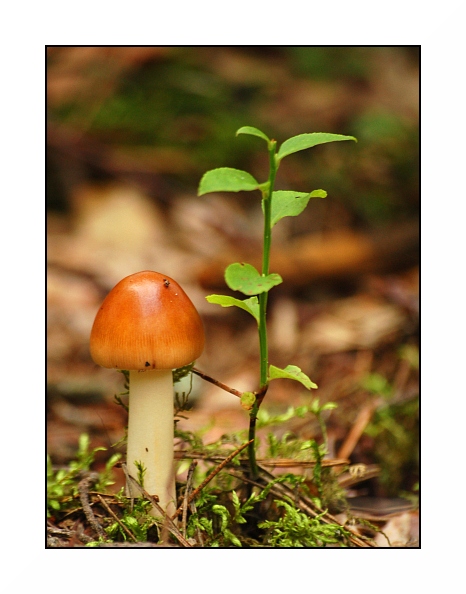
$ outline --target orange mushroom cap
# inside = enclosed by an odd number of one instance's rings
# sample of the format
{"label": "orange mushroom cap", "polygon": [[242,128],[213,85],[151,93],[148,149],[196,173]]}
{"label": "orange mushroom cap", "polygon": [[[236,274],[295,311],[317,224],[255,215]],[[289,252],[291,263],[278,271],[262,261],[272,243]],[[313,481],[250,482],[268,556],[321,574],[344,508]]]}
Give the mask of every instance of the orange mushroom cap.
{"label": "orange mushroom cap", "polygon": [[90,337],[90,351],[94,362],[104,367],[129,370],[172,369],[179,368],[192,362],[202,354],[205,339],[203,325],[200,317],[192,302],[176,281],[161,273],[150,271],[142,271],[124,278],[113,288],[104,300],[95,318]]}

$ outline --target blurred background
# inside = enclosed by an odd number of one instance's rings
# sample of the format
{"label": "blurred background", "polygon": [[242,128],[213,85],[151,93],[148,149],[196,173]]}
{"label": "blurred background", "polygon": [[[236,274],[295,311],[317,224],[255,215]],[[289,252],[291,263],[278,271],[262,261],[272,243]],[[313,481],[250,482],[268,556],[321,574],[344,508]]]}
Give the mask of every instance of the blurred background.
{"label": "blurred background", "polygon": [[[62,464],[74,455],[80,433],[90,433],[92,446],[110,447],[123,437],[127,415],[114,402],[114,394],[124,391],[122,374],[95,366],[89,355],[89,336],[94,317],[105,295],[123,277],[146,268],[168,274],[180,283],[201,313],[206,329],[206,350],[195,365],[204,372],[240,391],[257,389],[259,369],[257,332],[253,319],[244,311],[208,304],[205,295],[229,292],[222,277],[227,264],[243,260],[260,267],[262,224],[259,192],[197,196],[197,188],[204,171],[222,166],[245,169],[261,182],[267,179],[268,159],[262,139],[234,135],[244,125],[257,127],[279,142],[303,132],[329,132],[357,136],[358,143],[332,143],[301,152],[282,160],[275,189],[327,190],[328,198],[311,200],[303,215],[283,219],[273,230],[271,271],[282,275],[284,282],[269,293],[269,362],[280,367],[296,364],[320,387],[311,394],[296,382],[273,381],[263,405],[271,415],[285,412],[289,405],[309,404],[314,397],[339,404],[327,417],[331,456],[348,457],[352,463],[380,464],[380,476],[365,485],[366,494],[390,496],[416,492],[418,479],[419,205],[419,47],[288,47],[276,46],[186,47],[57,47],[47,49],[48,387],[48,450],[54,462]],[[249,425],[247,413],[241,409],[236,397],[194,377],[190,401],[192,409],[179,420],[180,428],[202,431],[206,443]],[[292,419],[286,429],[302,437],[320,439],[319,428],[313,419]]]}

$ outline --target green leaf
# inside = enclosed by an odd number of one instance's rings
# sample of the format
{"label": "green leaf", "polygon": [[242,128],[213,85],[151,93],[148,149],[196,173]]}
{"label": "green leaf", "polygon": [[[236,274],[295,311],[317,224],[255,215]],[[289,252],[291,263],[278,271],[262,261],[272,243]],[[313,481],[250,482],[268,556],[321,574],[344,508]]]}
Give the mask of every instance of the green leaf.
{"label": "green leaf", "polygon": [[272,194],[271,217],[271,225],[272,227],[281,219],[288,216],[298,216],[306,207],[310,199],[314,197],[325,198],[327,195],[326,191],[322,190],[315,190],[310,193],[297,192],[293,191],[274,191]]}
{"label": "green leaf", "polygon": [[201,179],[198,191],[198,196],[212,192],[228,191],[232,192],[245,191],[251,191],[259,188],[259,184],[252,175],[247,172],[227,167],[223,167],[206,172]]}
{"label": "green leaf", "polygon": [[292,365],[288,365],[285,369],[281,369],[274,366],[270,364],[269,371],[269,380],[283,378],[291,379],[299,382],[304,385],[308,389],[315,388],[319,387],[314,383],[313,383],[307,375],[303,373],[299,367]]}
{"label": "green leaf", "polygon": [[254,266],[246,263],[235,263],[228,266],[225,272],[225,281],[230,289],[239,291],[246,295],[256,295],[270,290],[272,287],[282,283],[282,279],[279,274],[273,273],[263,277]]}
{"label": "green leaf", "polygon": [[357,141],[356,137],[329,133],[308,133],[295,136],[283,142],[276,156],[278,162],[284,157],[293,153],[321,144],[338,141],[351,140]]}
{"label": "green leaf", "polygon": [[254,127],[248,126],[244,126],[237,130],[236,135],[237,136],[240,134],[247,134],[259,137],[263,139],[268,143],[270,142],[270,139],[260,130]]}
{"label": "green leaf", "polygon": [[235,306],[244,310],[251,314],[256,320],[259,324],[259,305],[257,297],[255,296],[249,298],[244,300],[240,300],[230,296],[218,295],[211,295],[206,297],[206,299],[209,303],[213,303],[221,305],[222,307],[226,307]]}

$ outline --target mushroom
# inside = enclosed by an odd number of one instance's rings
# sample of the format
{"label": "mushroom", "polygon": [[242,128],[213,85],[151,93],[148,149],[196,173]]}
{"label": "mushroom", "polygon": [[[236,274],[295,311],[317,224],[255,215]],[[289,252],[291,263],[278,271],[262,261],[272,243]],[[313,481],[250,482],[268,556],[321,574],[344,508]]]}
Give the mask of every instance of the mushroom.
{"label": "mushroom", "polygon": [[[172,370],[189,364],[201,355],[204,347],[204,331],[201,319],[192,302],[180,286],[171,278],[158,272],[142,271],[122,279],[108,294],[97,313],[90,336],[90,351],[94,362],[104,367],[129,370],[129,409],[127,443],[127,467],[130,475],[137,479],[138,473],[136,463],[141,463],[146,469],[143,479],[145,489],[149,494],[158,496],[160,505],[169,516],[176,510],[176,498],[173,445],[174,433],[173,379]],[[126,489],[127,496],[138,496],[128,483]],[[152,510],[153,515],[159,515],[156,511]]]}

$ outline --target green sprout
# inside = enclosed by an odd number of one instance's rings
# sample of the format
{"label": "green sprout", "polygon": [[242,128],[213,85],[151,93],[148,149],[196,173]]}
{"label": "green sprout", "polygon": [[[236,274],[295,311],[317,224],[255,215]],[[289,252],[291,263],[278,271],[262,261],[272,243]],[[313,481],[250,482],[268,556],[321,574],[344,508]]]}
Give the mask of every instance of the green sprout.
{"label": "green sprout", "polygon": [[282,283],[282,279],[279,274],[270,272],[270,255],[272,236],[272,228],[284,217],[297,216],[304,210],[311,198],[325,198],[328,194],[321,188],[308,193],[286,190],[274,191],[276,176],[282,159],[294,153],[322,144],[339,141],[351,140],[356,141],[355,137],[329,133],[308,133],[297,135],[283,142],[278,149],[276,140],[271,139],[259,129],[249,126],[245,126],[236,131],[236,135],[244,134],[258,137],[266,142],[269,160],[269,175],[265,182],[260,183],[248,172],[227,167],[223,167],[208,171],[202,177],[198,190],[198,196],[213,192],[260,191],[264,223],[263,228],[262,270],[258,271],[253,265],[243,262],[230,264],[225,271],[225,281],[230,290],[242,292],[246,299],[240,299],[224,295],[211,295],[206,298],[208,302],[218,304],[224,307],[236,306],[246,311],[256,320],[259,337],[260,365],[259,389],[255,393],[254,402],[250,396],[242,400],[243,407],[249,410],[249,440],[253,440],[248,449],[251,478],[255,479],[258,475],[255,451],[256,422],[259,409],[264,398],[271,380],[285,378],[300,382],[307,389],[316,389],[317,385],[297,366],[289,365],[282,369],[269,364],[266,320],[268,293],[274,287]]}
{"label": "green sprout", "polygon": [[[89,472],[94,462],[96,453],[100,451],[106,451],[106,447],[99,447],[89,450],[90,442],[89,435],[83,434],[79,437],[78,448],[75,460],[71,461],[67,467],[55,470],[49,456],[47,456],[47,512],[49,517],[54,513],[64,509],[72,505],[74,499],[78,494],[78,487],[79,477],[84,473]],[[120,459],[122,454],[114,453],[106,463],[104,471],[100,473],[97,481],[95,487],[97,491],[105,492],[108,487],[114,484],[112,473],[113,469]]]}

